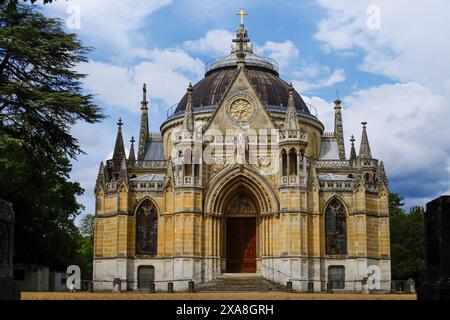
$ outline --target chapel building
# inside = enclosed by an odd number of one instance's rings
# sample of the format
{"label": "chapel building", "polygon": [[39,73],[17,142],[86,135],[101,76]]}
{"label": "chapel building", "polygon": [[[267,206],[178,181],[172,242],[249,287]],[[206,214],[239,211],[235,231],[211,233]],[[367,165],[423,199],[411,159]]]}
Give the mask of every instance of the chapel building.
{"label": "chapel building", "polygon": [[388,185],[383,163],[372,157],[366,126],[363,122],[358,154],[352,135],[350,155],[346,156],[341,101],[335,100],[335,122],[332,132],[326,132],[313,107],[306,104],[299,93],[289,84],[280,78],[276,62],[254,54],[247,31],[243,21],[237,29],[230,55],[208,64],[204,79],[194,85],[189,85],[186,93],[168,115],[158,133],[149,133],[149,115],[151,109],[144,84],[138,142],[131,138],[130,152],[126,155],[122,132],[123,123],[119,121],[113,158],[100,165],[95,191],[96,200],[93,279],[95,290],[112,290],[119,281],[123,290],[147,289],[153,282],[158,290],[166,290],[170,281],[176,290],[187,290],[189,281],[200,283],[211,281],[225,273],[254,273],[282,285],[291,280],[294,290],[319,292],[325,290],[328,283],[333,283],[333,289],[360,291],[366,278],[375,273],[380,280],[380,289],[390,290],[390,259]]}

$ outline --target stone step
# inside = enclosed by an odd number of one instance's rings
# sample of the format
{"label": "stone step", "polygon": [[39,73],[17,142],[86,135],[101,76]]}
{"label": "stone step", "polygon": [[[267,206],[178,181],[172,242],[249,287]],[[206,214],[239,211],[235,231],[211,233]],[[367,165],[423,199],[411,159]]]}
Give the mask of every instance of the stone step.
{"label": "stone step", "polygon": [[216,292],[219,291],[223,292],[228,291],[257,291],[261,292],[268,291],[286,291],[286,287],[283,286],[263,278],[260,274],[223,274],[214,280],[204,283],[196,285],[196,291],[203,292],[212,291]]}

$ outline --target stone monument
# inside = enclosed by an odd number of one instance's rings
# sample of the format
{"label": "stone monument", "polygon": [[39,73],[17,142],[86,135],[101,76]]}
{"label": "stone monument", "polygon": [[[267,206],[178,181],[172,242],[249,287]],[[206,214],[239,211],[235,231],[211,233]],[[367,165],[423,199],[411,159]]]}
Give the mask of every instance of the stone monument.
{"label": "stone monument", "polygon": [[450,209],[450,196],[443,196],[428,203],[426,208],[425,219],[426,249],[426,275],[424,283],[418,291],[418,299],[425,300],[450,300]]}
{"label": "stone monument", "polygon": [[14,228],[14,213],[12,208],[12,204],[3,200],[0,200],[0,300],[20,300],[20,291],[18,286],[13,279],[13,250]]}

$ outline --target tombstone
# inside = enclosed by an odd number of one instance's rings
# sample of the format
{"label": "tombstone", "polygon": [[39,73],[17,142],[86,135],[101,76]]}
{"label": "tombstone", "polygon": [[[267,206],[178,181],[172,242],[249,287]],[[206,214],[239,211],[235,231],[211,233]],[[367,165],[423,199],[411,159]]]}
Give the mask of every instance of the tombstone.
{"label": "tombstone", "polygon": [[14,214],[11,203],[5,201],[0,199],[0,300],[20,300],[20,290],[13,278],[13,251],[14,229]]}
{"label": "tombstone", "polygon": [[410,278],[406,281],[406,285],[405,292],[409,294],[414,294],[416,293],[415,286],[415,281],[411,278]]}
{"label": "tombstone", "polygon": [[443,196],[428,203],[426,208],[425,219],[426,251],[426,276],[423,284],[418,291],[418,299],[425,300],[450,300],[450,209],[450,196]]}
{"label": "tombstone", "polygon": [[365,277],[361,280],[362,289],[362,293],[365,294],[369,294],[370,292],[369,290],[368,279],[369,278]]}
{"label": "tombstone", "polygon": [[122,292],[122,288],[121,287],[122,283],[120,278],[114,278],[113,283],[113,291],[118,292]]}

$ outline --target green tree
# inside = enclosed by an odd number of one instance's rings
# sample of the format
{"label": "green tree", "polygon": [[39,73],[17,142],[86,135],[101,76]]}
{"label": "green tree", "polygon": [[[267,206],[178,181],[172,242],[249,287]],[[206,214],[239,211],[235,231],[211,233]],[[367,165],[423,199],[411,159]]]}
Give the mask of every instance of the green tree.
{"label": "green tree", "polygon": [[82,237],[89,238],[93,239],[94,233],[94,216],[91,214],[87,214],[80,220],[79,230]]}
{"label": "green tree", "polygon": [[17,262],[29,262],[47,264],[55,268],[65,268],[67,264],[77,262],[80,234],[74,223],[75,217],[83,207],[76,200],[76,196],[81,195],[83,190],[78,183],[69,181],[69,174],[71,170],[70,159],[75,159],[81,152],[78,142],[70,133],[71,128],[78,122],[96,123],[103,118],[102,110],[92,102],[93,97],[82,93],[81,80],[86,76],[75,71],[76,64],[88,61],[86,56],[90,49],[83,46],[74,34],[65,34],[62,20],[46,18],[34,5],[18,4],[12,8],[5,2],[0,5],[0,197],[13,203],[16,216],[15,245],[15,258]]}
{"label": "green tree", "polygon": [[390,194],[389,198],[390,218],[391,255],[392,278],[395,280],[405,280],[412,277],[419,285],[423,279],[425,270],[425,248],[424,225],[424,209],[420,207],[411,208],[409,213],[402,208],[404,204],[402,198],[396,194]]}
{"label": "green tree", "polygon": [[404,198],[395,193],[389,193],[389,211],[391,216],[396,216],[405,213],[404,209],[402,208],[404,205]]}
{"label": "green tree", "polygon": [[81,236],[80,247],[78,251],[81,261],[80,265],[82,273],[83,280],[92,280],[93,262],[93,251],[94,229],[94,216],[90,214],[86,214],[80,221],[79,230]]}

